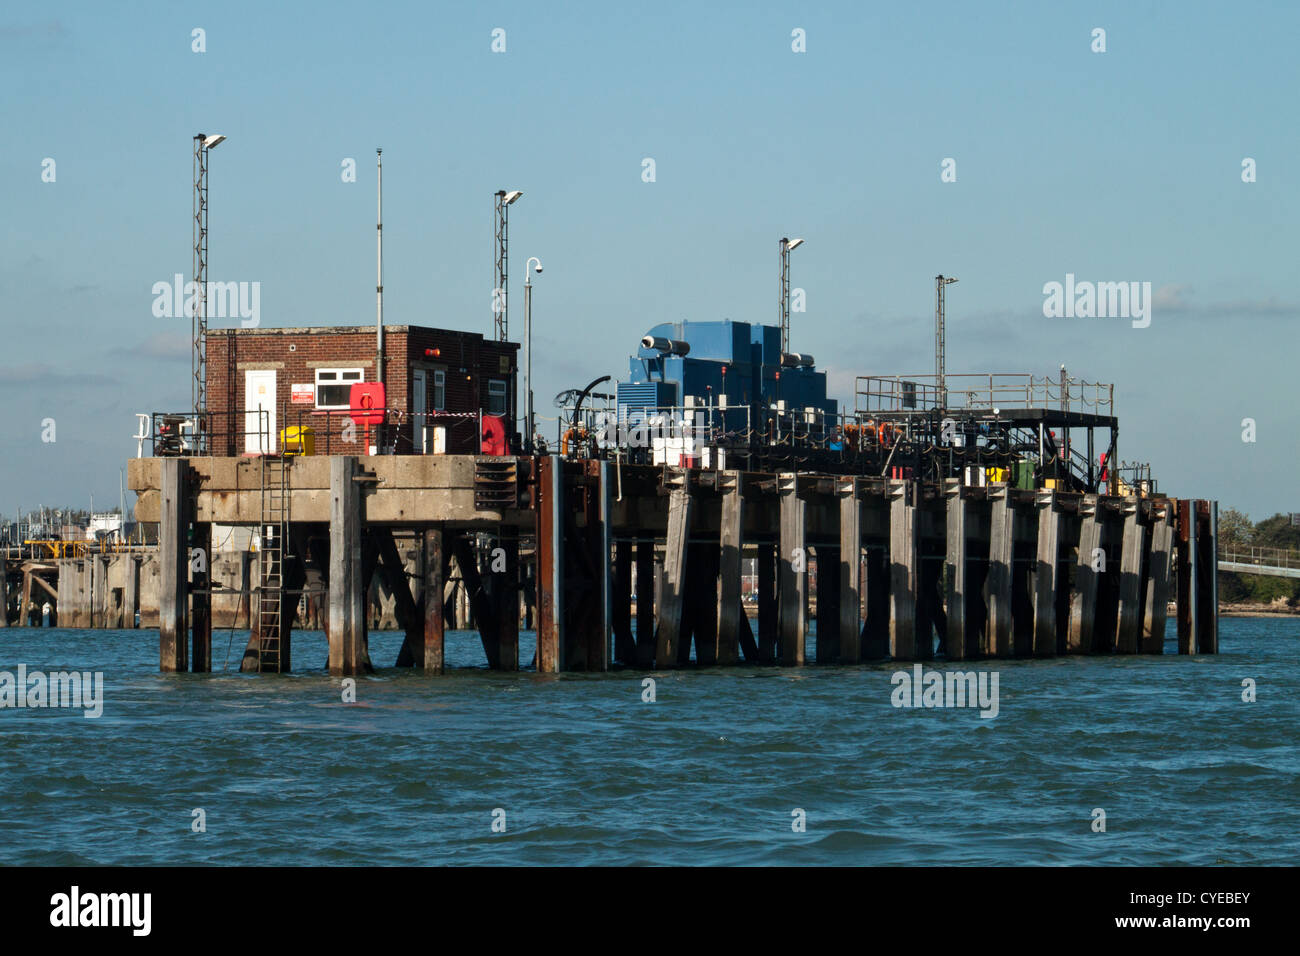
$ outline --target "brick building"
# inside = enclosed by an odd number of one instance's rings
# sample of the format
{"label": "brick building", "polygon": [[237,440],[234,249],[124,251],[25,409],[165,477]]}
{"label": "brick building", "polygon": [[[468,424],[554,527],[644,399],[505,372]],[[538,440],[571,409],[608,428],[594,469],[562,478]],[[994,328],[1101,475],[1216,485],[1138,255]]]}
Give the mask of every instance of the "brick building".
{"label": "brick building", "polygon": [[[364,428],[357,431],[357,443],[344,443],[344,429],[349,419],[349,394],[353,382],[376,382],[376,330],[374,326],[230,329],[210,330],[206,339],[207,407],[210,413],[209,448],[214,455],[256,454],[261,451],[280,451],[282,430],[298,425],[314,430],[316,453],[364,453]],[[480,334],[396,324],[384,328],[385,423],[372,430],[371,444],[397,454],[445,453],[460,454],[479,452],[479,414],[502,416],[511,435],[516,421],[516,378],[518,343],[487,340]]]}

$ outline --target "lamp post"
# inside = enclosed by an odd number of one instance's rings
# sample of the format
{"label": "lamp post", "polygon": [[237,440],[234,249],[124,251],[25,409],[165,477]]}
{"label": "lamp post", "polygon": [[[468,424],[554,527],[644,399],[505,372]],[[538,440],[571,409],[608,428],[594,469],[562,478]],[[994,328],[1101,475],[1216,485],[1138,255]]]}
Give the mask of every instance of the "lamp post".
{"label": "lamp post", "polygon": [[530,257],[526,262],[524,291],[525,299],[524,305],[525,317],[525,390],[526,394],[525,451],[529,456],[533,454],[533,394],[531,386],[531,275],[534,270],[541,275],[542,266],[538,257]]}
{"label": "lamp post", "polygon": [[779,323],[781,332],[781,353],[789,352],[790,296],[789,271],[789,252],[805,242],[802,238],[792,239],[784,237],[779,240],[780,267]]}

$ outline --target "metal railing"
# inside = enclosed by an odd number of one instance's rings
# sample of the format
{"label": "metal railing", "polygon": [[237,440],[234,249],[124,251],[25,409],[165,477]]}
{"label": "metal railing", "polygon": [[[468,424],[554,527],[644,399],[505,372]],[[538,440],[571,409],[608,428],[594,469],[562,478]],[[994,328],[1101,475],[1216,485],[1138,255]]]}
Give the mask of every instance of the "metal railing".
{"label": "metal railing", "polygon": [[1052,408],[1110,416],[1114,414],[1113,385],[1068,378],[1063,380],[1020,373],[962,373],[946,375],[942,390],[934,374],[857,377],[855,407],[858,414],[923,414],[935,411],[969,409],[1029,409]]}
{"label": "metal railing", "polygon": [[1300,569],[1300,550],[1271,548],[1260,548],[1252,546],[1228,545],[1221,542],[1218,548],[1218,560],[1222,562],[1252,565],[1262,567]]}

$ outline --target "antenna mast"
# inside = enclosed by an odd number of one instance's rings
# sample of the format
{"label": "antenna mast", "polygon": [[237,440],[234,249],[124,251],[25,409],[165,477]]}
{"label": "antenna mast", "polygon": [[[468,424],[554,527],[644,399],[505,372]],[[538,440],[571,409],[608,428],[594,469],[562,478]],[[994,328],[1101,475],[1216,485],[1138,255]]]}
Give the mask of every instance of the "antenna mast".
{"label": "antenna mast", "polygon": [[377,340],[376,365],[376,382],[384,383],[384,333],[383,310],[383,249],[382,226],[382,149],[377,147],[377,181],[378,187],[377,210]]}

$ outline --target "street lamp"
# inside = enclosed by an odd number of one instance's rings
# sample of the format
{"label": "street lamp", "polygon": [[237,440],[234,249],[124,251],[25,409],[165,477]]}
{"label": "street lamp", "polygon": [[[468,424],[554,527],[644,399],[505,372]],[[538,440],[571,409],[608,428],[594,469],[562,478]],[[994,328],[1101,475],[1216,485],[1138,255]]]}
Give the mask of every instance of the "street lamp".
{"label": "street lamp", "polygon": [[533,396],[531,385],[531,273],[535,270],[539,275],[543,272],[540,259],[531,256],[526,262],[524,291],[525,295],[525,389],[526,395],[525,452],[529,455],[533,455]]}

